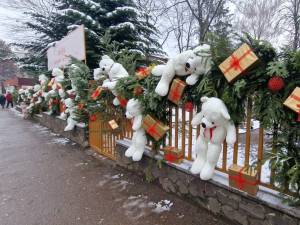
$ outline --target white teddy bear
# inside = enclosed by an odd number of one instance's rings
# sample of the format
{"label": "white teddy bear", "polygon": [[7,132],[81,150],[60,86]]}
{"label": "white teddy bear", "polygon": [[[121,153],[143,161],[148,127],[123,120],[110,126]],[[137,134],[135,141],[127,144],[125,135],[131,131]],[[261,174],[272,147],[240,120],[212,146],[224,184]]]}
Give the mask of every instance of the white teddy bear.
{"label": "white teddy bear", "polygon": [[[129,75],[125,68],[119,63],[114,62],[109,56],[105,55],[104,55],[99,63],[99,68],[98,72],[99,74],[101,70],[101,74],[108,76],[108,79],[104,80],[103,83],[102,87],[107,88],[112,91],[112,92],[115,96],[119,95],[118,94],[115,89],[116,85],[118,80],[125,77],[128,77]],[[115,105],[119,105],[120,103],[118,99],[116,98],[113,100],[113,104]]]}
{"label": "white teddy bear", "polygon": [[200,134],[197,139],[195,148],[196,152],[196,158],[191,168],[191,172],[194,174],[200,173],[200,178],[203,180],[207,180],[212,178],[214,174],[215,168],[222,150],[222,144],[226,137],[226,142],[229,144],[234,144],[236,140],[236,135],[235,128],[234,124],[230,120],[230,116],[226,107],[222,100],[214,97],[202,97],[201,99],[202,105],[201,112],[195,115],[192,121],[192,125],[196,126],[201,124]]}
{"label": "white teddy bear", "polygon": [[144,151],[147,141],[145,133],[145,131],[142,127],[142,121],[143,117],[142,116],[142,108],[140,102],[136,99],[130,99],[127,104],[126,109],[126,117],[129,119],[133,119],[132,127],[133,133],[132,141],[130,147],[126,150],[125,155],[127,157],[132,157],[133,162],[134,161],[140,161],[143,155]]}
{"label": "white teddy bear", "polygon": [[64,113],[67,115],[67,125],[64,130],[65,131],[69,131],[73,130],[76,125],[78,122],[76,120],[75,108],[73,100],[70,98],[68,98],[64,100],[64,103],[66,107],[66,109]]}
{"label": "white teddy bear", "polygon": [[205,74],[210,71],[211,67],[211,59],[210,46],[206,44],[197,47],[193,50],[188,50],[181,53],[176,56],[168,61],[166,65],[159,65],[153,68],[152,73],[155,76],[162,76],[155,90],[156,93],[161,96],[166,96],[169,90],[169,86],[175,75],[180,76],[184,76],[191,75],[186,79],[187,85],[194,85],[198,80],[200,75]]}

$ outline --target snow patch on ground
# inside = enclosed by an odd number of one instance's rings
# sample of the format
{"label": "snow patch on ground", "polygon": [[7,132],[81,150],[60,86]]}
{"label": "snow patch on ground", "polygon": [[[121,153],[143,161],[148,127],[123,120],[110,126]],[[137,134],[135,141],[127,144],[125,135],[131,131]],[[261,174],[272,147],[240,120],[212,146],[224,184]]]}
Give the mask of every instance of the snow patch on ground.
{"label": "snow patch on ground", "polygon": [[9,109],[17,116],[23,118],[24,118],[24,115],[18,111],[14,108]]}
{"label": "snow patch on ground", "polygon": [[162,213],[166,211],[170,211],[172,206],[173,206],[173,202],[172,202],[169,200],[162,200],[156,203],[150,203],[150,205],[155,207],[152,211],[156,213]]}
{"label": "snow patch on ground", "polygon": [[65,145],[71,142],[70,141],[70,140],[66,138],[54,138],[47,143],[48,144],[54,144]]}

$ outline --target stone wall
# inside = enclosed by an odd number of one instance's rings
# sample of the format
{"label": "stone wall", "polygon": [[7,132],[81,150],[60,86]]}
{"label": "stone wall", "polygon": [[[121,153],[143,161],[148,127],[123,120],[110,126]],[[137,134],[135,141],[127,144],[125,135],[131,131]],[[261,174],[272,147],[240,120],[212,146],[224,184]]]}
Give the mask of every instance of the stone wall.
{"label": "stone wall", "polygon": [[35,115],[33,119],[34,120],[38,122],[42,125],[49,128],[50,129],[54,132],[75,142],[81,146],[83,147],[87,147],[88,145],[88,134],[87,129],[84,124],[79,124],[71,131],[65,132],[64,129],[67,124],[66,120],[61,119],[58,117],[52,116],[45,112],[41,113],[43,114]]}
{"label": "stone wall", "polygon": [[165,191],[170,192],[187,199],[217,215],[229,219],[233,224],[252,225],[300,225],[300,209],[289,207],[282,204],[278,196],[279,193],[262,187],[257,196],[253,197],[228,186],[228,176],[218,172],[212,180],[208,181],[203,181],[197,176],[190,174],[189,170],[191,163],[186,161],[180,166],[173,164],[166,163],[162,161],[161,166],[158,166],[157,159],[161,159],[161,156],[155,155],[148,148],[143,158],[140,162],[133,162],[124,156],[124,152],[128,148],[130,141],[123,140],[117,142],[116,153],[117,151],[117,164],[146,177],[146,178],[158,183]]}

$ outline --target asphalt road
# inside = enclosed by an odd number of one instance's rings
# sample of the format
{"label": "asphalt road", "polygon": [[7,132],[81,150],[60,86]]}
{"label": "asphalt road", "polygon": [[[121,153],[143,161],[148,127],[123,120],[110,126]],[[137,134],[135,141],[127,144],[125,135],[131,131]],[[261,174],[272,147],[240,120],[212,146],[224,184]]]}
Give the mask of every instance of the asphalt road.
{"label": "asphalt road", "polygon": [[142,178],[135,175],[114,165],[110,160],[93,154],[92,150],[83,150],[77,145],[51,132],[46,128],[22,118],[10,110],[0,110],[0,225],[132,225],[145,224],[178,225],[229,225],[206,211],[175,196],[165,192],[156,185],[146,183]]}

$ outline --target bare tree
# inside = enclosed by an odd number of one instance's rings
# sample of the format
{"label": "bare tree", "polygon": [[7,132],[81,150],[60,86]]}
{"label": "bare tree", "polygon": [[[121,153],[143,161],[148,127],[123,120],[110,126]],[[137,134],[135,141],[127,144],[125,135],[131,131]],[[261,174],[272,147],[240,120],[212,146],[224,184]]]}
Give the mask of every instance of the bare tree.
{"label": "bare tree", "polygon": [[239,31],[248,33],[258,40],[262,39],[270,41],[280,34],[282,31],[280,25],[280,19],[279,14],[283,0],[241,0],[236,3],[236,7],[239,15],[236,19],[236,27]]}
{"label": "bare tree", "polygon": [[285,29],[289,35],[290,44],[293,50],[297,50],[300,46],[300,0],[286,0],[285,4],[283,4],[282,11],[282,21],[283,19]]}

